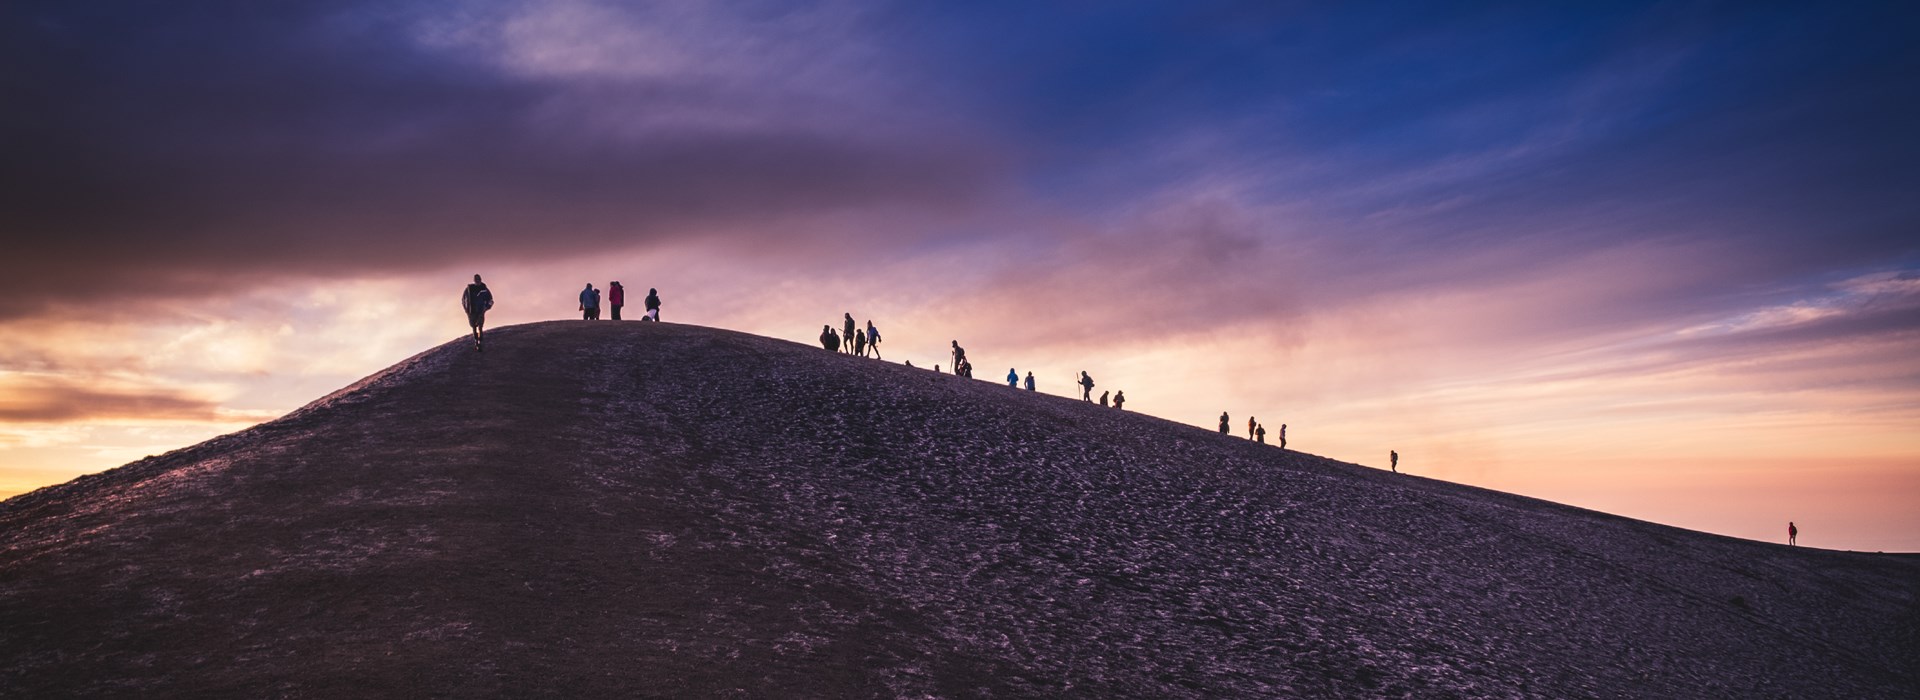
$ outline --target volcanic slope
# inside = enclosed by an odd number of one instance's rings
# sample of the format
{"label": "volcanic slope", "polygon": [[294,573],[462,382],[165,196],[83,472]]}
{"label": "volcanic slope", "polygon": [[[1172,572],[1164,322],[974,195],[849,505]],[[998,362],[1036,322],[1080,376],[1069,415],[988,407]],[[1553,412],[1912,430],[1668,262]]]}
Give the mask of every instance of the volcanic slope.
{"label": "volcanic slope", "polygon": [[1258,697],[1915,697],[1920,562],[1911,557],[1799,549],[1719,537],[1279,450],[1165,420],[738,333],[684,325],[569,321],[497,328],[484,355],[454,340],[270,423],[0,503],[0,696],[389,697]]}

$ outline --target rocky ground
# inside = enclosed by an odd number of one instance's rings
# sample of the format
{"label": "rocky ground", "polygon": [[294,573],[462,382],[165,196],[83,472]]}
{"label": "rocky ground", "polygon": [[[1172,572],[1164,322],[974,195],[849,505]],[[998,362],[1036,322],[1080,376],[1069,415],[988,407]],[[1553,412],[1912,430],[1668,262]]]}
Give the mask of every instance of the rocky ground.
{"label": "rocky ground", "polygon": [[1920,696],[1920,558],[1791,548],[1709,535],[1279,450],[1160,419],[743,334],[682,325],[571,321],[496,329],[484,355],[459,340],[431,350],[272,423],[0,503],[0,696],[387,697],[1547,697],[1908,698]]}

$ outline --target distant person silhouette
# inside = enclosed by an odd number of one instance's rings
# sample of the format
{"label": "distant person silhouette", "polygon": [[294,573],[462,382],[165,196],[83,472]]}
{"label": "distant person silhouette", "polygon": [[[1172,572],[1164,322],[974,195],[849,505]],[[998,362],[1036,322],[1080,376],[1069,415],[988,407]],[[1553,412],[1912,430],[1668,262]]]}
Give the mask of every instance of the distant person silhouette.
{"label": "distant person silhouette", "polygon": [[1219,426],[1219,434],[1226,435],[1230,434],[1230,421],[1228,413],[1223,411],[1220,417]]}
{"label": "distant person silhouette", "polygon": [[856,322],[849,312],[844,314],[843,333],[842,333],[847,352],[852,353],[854,350],[854,337],[857,331],[857,327]]}
{"label": "distant person silhouette", "polygon": [[956,375],[968,378],[973,378],[972,365],[970,361],[963,358],[959,366],[956,370]]}
{"label": "distant person silhouette", "polygon": [[619,281],[613,281],[609,284],[607,301],[611,309],[611,320],[622,320],[621,314],[621,310],[624,304],[624,289]]}
{"label": "distant person silhouette", "polygon": [[867,345],[876,359],[882,359],[878,347],[881,337],[872,321],[868,320],[866,325]]}
{"label": "distant person silhouette", "polygon": [[1397,473],[1397,468],[1398,456],[1397,451],[1390,450],[1390,468],[1393,473]]}
{"label": "distant person silhouette", "polygon": [[851,335],[853,342],[854,354],[860,357],[866,357],[866,348],[867,344],[865,334],[856,329]]}
{"label": "distant person silhouette", "polygon": [[837,351],[838,347],[838,343],[833,331],[829,325],[823,325],[823,329],[819,339],[824,349],[831,351]]}
{"label": "distant person silhouette", "polygon": [[1789,546],[1797,546],[1797,527],[1794,522],[1790,521],[1788,526]]}
{"label": "distant person silhouette", "polygon": [[482,351],[483,333],[485,314],[493,306],[493,298],[486,284],[482,282],[480,274],[474,274],[474,281],[464,289],[461,299],[462,308],[466,312],[474,341],[475,351]]}
{"label": "distant person silhouette", "polygon": [[597,320],[599,316],[600,292],[594,288],[589,282],[580,294],[580,309],[583,315],[583,320]]}
{"label": "distant person silhouette", "polygon": [[1265,444],[1265,437],[1267,432],[1264,427],[1264,425],[1259,425],[1256,429],[1256,443]]}
{"label": "distant person silhouette", "polygon": [[1032,372],[1030,370],[1025,379],[1025,389],[1031,392],[1036,390],[1035,378]]}
{"label": "distant person silhouette", "polygon": [[957,340],[952,340],[951,345],[952,367],[956,368],[954,373],[959,374],[960,365],[966,358],[965,349],[958,345]]}
{"label": "distant person silhouette", "polygon": [[1287,440],[1287,425],[1283,423],[1279,432],[1279,447],[1284,450],[1286,448]]}
{"label": "distant person silhouette", "polygon": [[1104,391],[1099,400],[1099,405],[1106,408],[1109,404],[1109,398],[1110,392]]}
{"label": "distant person silhouette", "polygon": [[1123,405],[1125,400],[1124,391],[1116,391],[1114,395],[1113,402],[1114,409],[1124,410]]}
{"label": "distant person silhouette", "polygon": [[1092,403],[1091,390],[1095,385],[1094,381],[1087,372],[1083,370],[1080,375],[1078,383],[1083,388],[1083,401]]}
{"label": "distant person silhouette", "polygon": [[1256,420],[1250,416],[1248,421],[1249,435],[1250,440],[1255,438],[1255,430],[1257,426]]}
{"label": "distant person silhouette", "polygon": [[1009,387],[1018,388],[1019,376],[1014,368],[1010,368],[1007,376],[1007,380]]}
{"label": "distant person silhouette", "polygon": [[937,373],[941,373],[940,366],[939,364],[935,364],[933,367],[933,371]]}
{"label": "distant person silhouette", "polygon": [[644,301],[645,307],[645,314],[642,320],[650,320],[656,322],[660,321],[661,300],[656,289],[650,287],[648,295]]}

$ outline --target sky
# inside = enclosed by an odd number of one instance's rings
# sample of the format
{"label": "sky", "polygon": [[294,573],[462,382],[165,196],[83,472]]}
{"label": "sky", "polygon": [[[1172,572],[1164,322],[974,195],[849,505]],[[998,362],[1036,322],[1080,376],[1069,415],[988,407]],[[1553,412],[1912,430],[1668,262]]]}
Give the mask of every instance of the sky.
{"label": "sky", "polygon": [[664,318],[808,342],[847,311],[882,328],[886,360],[944,364],[949,340],[961,341],[984,381],[1032,370],[1044,392],[1066,395],[1081,369],[1145,413],[1212,429],[1220,412],[1288,429],[1289,447],[1380,468],[1397,449],[1403,471],[1733,536],[1777,542],[1793,519],[1808,546],[1920,552],[1920,160],[1920,12],[1908,3],[714,2],[19,2],[0,9],[0,497],[54,484],[271,419],[466,330],[457,297],[472,273],[485,274],[497,300],[492,326],[572,317],[582,285],[661,289]]}

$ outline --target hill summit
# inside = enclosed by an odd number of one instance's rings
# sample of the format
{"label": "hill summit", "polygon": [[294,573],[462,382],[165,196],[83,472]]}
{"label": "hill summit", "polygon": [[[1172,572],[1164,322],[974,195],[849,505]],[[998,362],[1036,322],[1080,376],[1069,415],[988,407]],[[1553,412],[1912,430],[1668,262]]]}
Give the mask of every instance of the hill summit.
{"label": "hill summit", "polygon": [[565,321],[494,329],[485,354],[456,339],[267,424],[0,503],[0,697],[108,696],[999,697],[1913,697],[1920,692],[1920,562],[1912,557],[1799,549],[1720,537],[1314,457],[1147,416],[743,334],[684,325]]}

